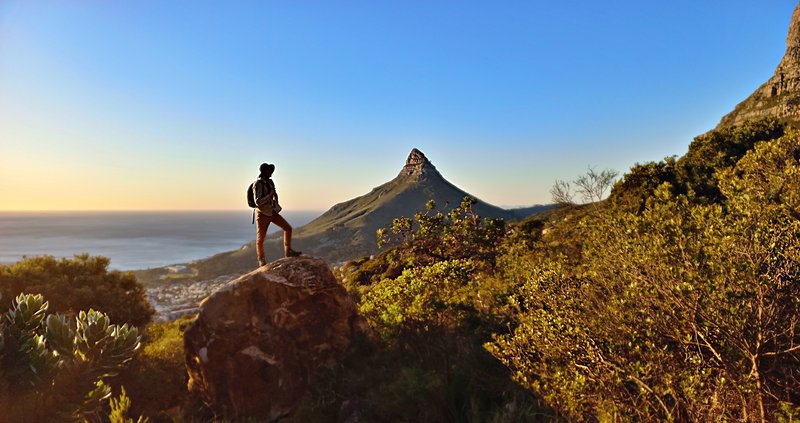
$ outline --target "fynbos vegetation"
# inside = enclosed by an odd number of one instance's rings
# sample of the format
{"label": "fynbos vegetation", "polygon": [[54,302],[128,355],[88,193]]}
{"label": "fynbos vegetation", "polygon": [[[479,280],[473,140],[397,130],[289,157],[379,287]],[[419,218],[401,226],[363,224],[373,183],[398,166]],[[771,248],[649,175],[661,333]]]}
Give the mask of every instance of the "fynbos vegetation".
{"label": "fynbos vegetation", "polygon": [[[418,351],[434,347],[459,360],[475,356],[481,344],[507,367],[508,375],[529,391],[526,419],[547,415],[572,420],[726,420],[765,421],[796,418],[800,401],[800,331],[800,135],[769,119],[727,128],[698,137],[685,157],[637,166],[615,185],[610,199],[589,206],[571,206],[504,228],[469,213],[469,201],[449,214],[428,212],[411,219],[398,219],[390,232],[401,236],[397,247],[372,260],[357,262],[345,269],[346,283],[359,299],[361,310],[388,345]],[[491,362],[481,361],[485,367],[475,367],[454,408],[469,409],[467,398],[481,398],[488,380],[478,376]],[[461,363],[442,368],[425,367],[428,377],[448,377]],[[502,400],[484,408],[482,418],[495,415]],[[412,361],[397,360],[395,366],[411,366]]]}
{"label": "fynbos vegetation", "polygon": [[116,374],[133,356],[141,343],[137,329],[124,325],[111,325],[107,315],[93,310],[80,312],[74,322],[70,322],[64,315],[48,313],[48,304],[41,295],[20,294],[14,301],[11,309],[4,313],[0,322],[0,408],[6,421],[22,422],[67,421],[86,419],[96,420],[112,391],[104,380]]}
{"label": "fynbos vegetation", "polygon": [[102,310],[115,323],[125,323],[139,327],[148,323],[155,311],[148,301],[144,287],[138,282],[131,272],[108,271],[110,260],[104,257],[82,254],[70,259],[58,259],[51,256],[29,257],[11,265],[0,265],[0,303],[7,308],[16,296],[23,292],[43,295],[48,301],[51,311],[68,314],[75,314],[80,310]]}

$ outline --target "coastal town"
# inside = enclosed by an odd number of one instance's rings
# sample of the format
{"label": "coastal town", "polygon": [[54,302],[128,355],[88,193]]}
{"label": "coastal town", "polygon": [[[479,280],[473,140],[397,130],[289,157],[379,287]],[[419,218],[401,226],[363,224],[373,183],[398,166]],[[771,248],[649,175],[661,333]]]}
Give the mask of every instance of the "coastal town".
{"label": "coastal town", "polygon": [[148,298],[156,311],[155,321],[168,321],[173,320],[184,315],[196,313],[200,303],[203,299],[221,287],[237,278],[240,275],[223,275],[207,280],[180,279],[169,276],[180,275],[191,275],[192,269],[182,265],[167,267],[170,273],[162,277],[166,283],[146,287]]}

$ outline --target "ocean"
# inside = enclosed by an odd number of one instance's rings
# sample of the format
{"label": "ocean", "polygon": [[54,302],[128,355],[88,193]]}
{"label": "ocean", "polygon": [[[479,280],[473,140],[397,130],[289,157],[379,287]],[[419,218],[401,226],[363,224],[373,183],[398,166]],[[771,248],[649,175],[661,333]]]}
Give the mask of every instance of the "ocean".
{"label": "ocean", "polygon": [[[72,257],[77,254],[86,253],[108,257],[111,261],[110,268],[117,270],[136,270],[187,262],[238,248],[255,239],[255,225],[251,225],[252,215],[249,210],[237,211],[141,212],[0,212],[0,264],[11,264],[27,256],[51,255],[57,257]],[[302,226],[320,215],[318,211],[289,211],[282,214],[294,228]],[[277,227],[271,225],[270,232],[279,231]]]}

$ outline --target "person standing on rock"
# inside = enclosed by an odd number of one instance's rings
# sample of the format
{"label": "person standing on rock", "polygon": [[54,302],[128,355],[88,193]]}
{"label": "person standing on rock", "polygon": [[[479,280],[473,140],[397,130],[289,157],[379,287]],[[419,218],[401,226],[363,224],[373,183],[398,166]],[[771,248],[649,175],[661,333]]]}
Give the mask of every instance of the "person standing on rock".
{"label": "person standing on rock", "polygon": [[259,168],[260,172],[259,176],[253,185],[253,195],[256,204],[257,224],[257,230],[256,247],[258,258],[259,266],[263,266],[267,263],[265,257],[264,244],[266,237],[269,224],[274,222],[278,226],[284,231],[284,247],[285,257],[295,257],[300,255],[301,253],[291,248],[292,227],[279,213],[282,209],[278,202],[278,197],[274,183],[271,178],[275,168],[274,164],[262,163]]}

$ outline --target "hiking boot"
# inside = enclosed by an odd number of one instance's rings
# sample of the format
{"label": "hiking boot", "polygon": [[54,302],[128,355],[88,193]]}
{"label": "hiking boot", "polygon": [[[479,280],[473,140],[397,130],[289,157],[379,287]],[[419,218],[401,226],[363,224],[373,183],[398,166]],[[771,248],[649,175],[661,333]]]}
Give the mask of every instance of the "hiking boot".
{"label": "hiking boot", "polygon": [[288,248],[285,252],[285,257],[296,257],[301,255],[301,252],[293,250],[294,249]]}

